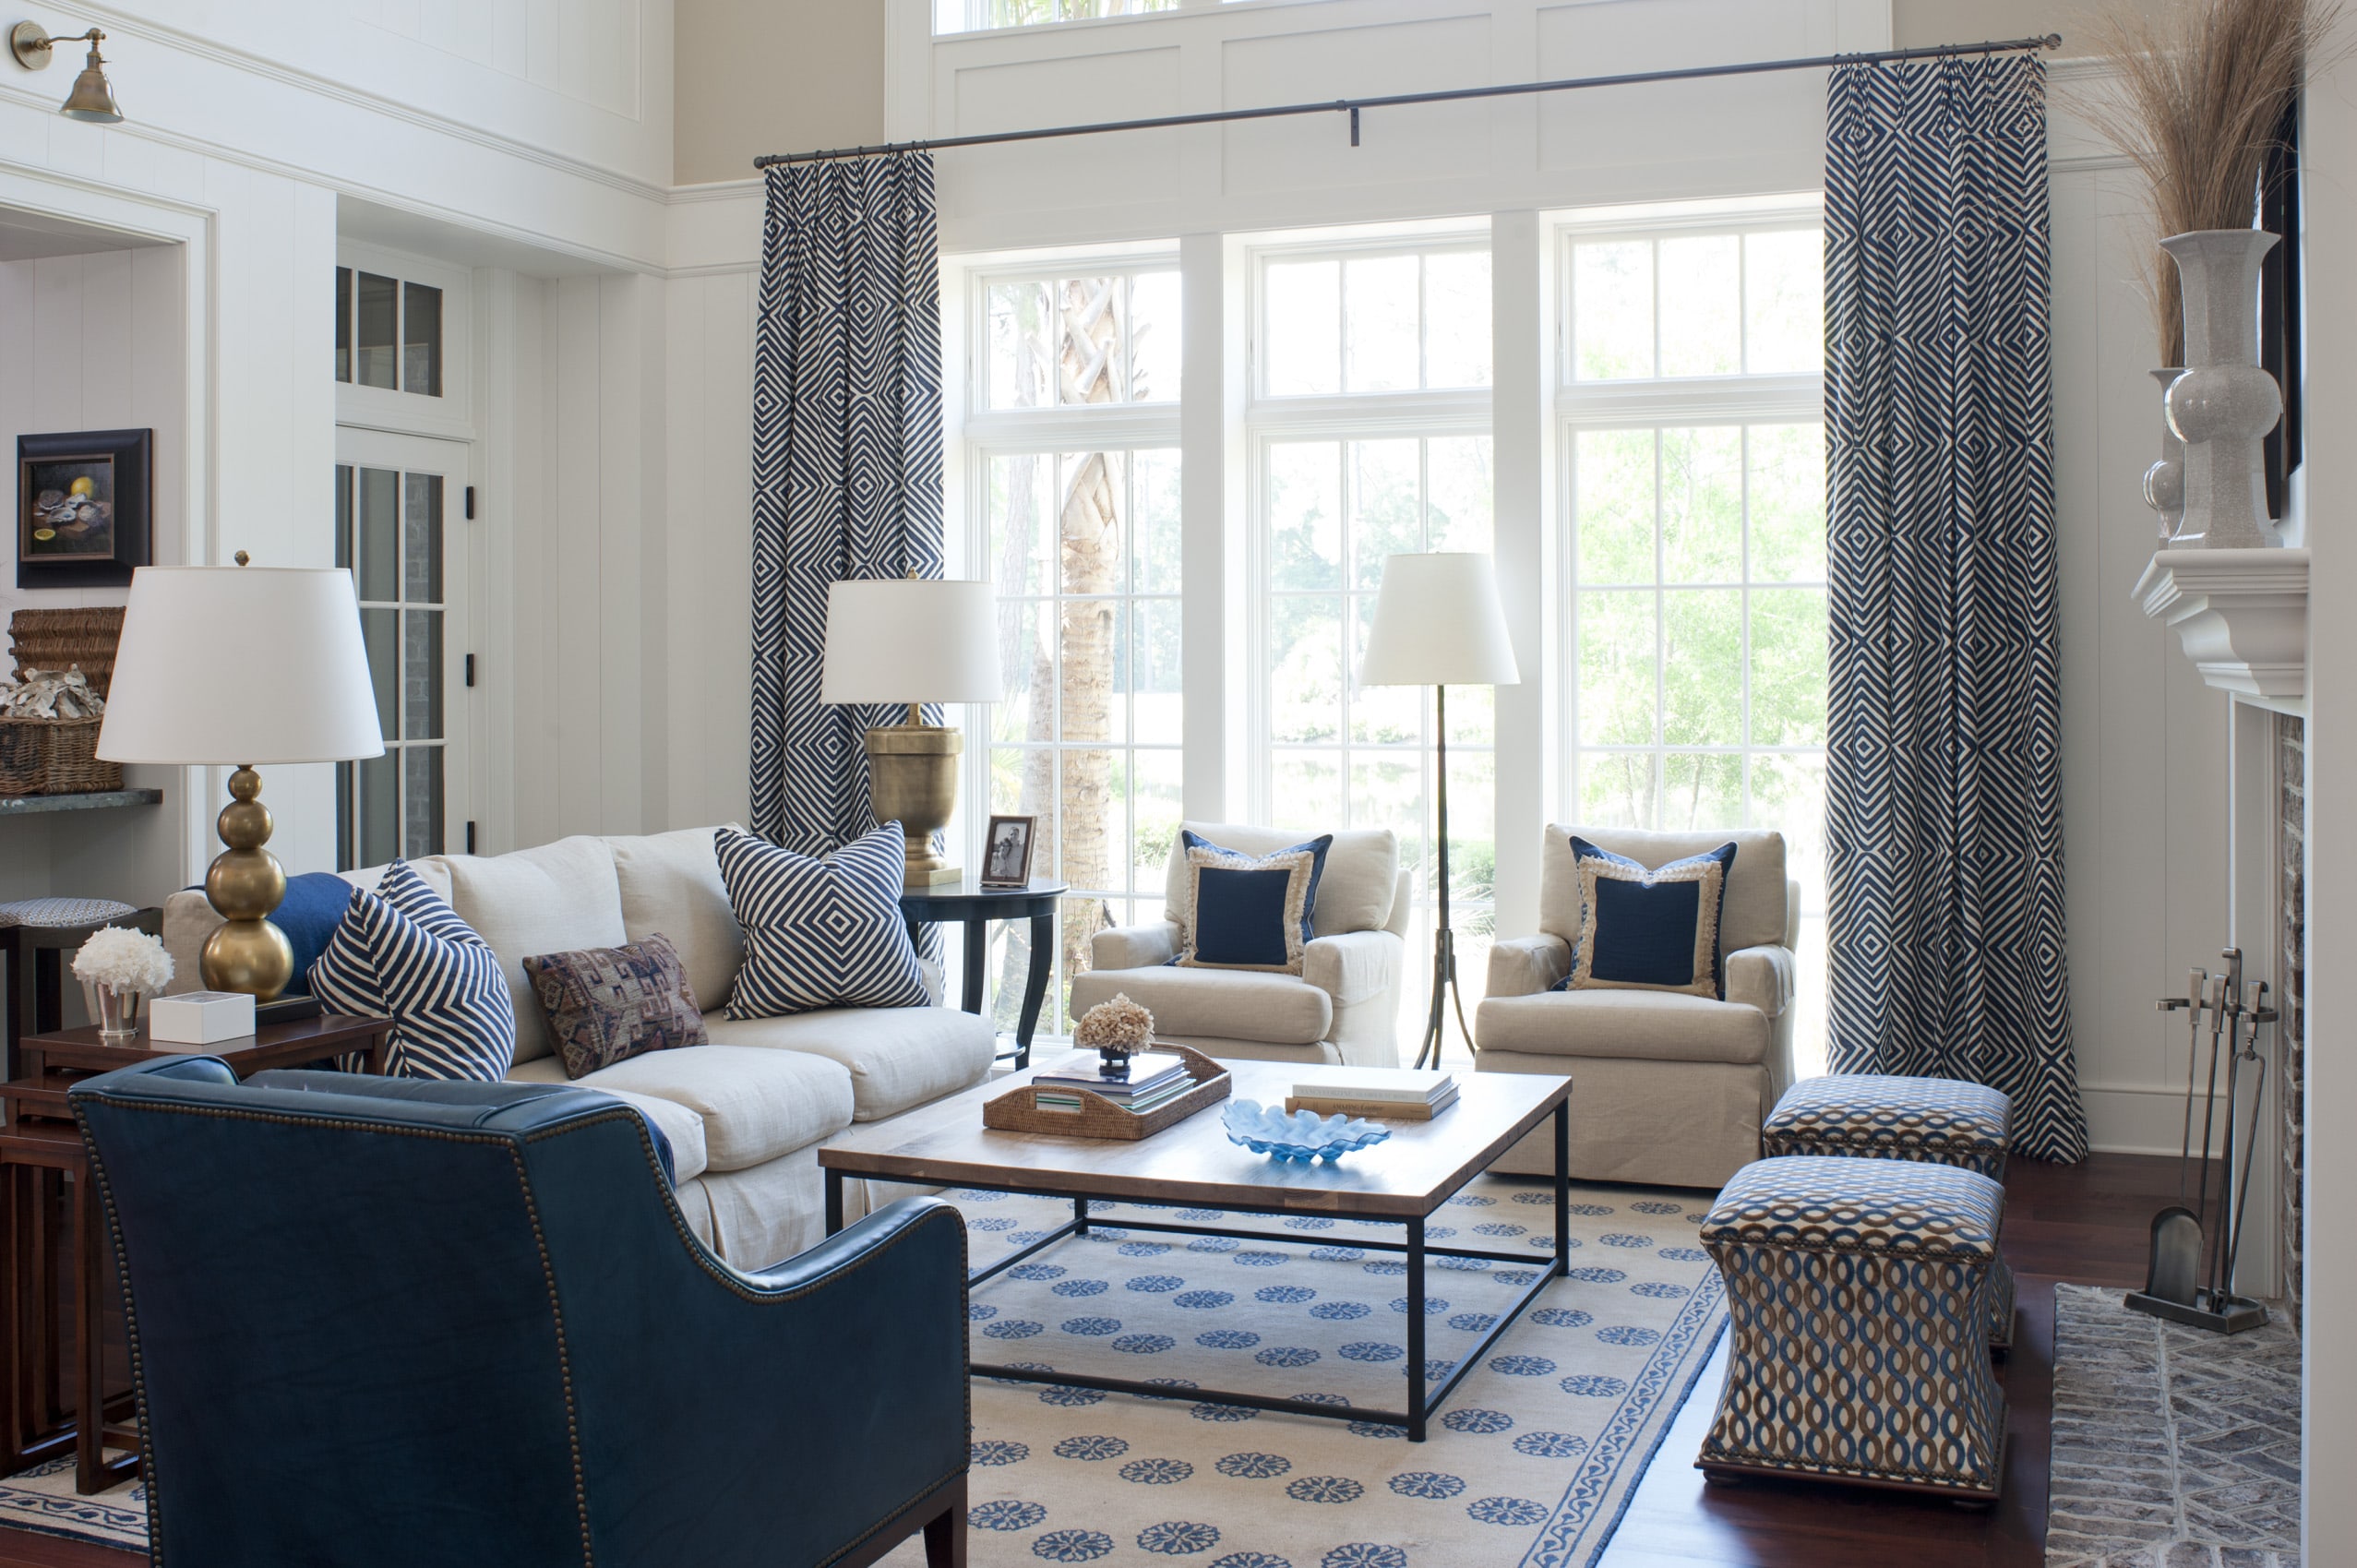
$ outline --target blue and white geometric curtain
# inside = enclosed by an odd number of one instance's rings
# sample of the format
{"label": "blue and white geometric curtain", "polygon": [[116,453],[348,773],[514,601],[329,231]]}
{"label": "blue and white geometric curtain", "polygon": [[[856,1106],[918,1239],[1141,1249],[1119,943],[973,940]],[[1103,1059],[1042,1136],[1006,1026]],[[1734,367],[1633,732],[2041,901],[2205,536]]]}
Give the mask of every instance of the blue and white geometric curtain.
{"label": "blue and white geometric curtain", "polygon": [[820,705],[819,695],[829,585],[837,580],[941,576],[943,545],[939,300],[934,181],[930,155],[919,152],[776,165],[769,169],[753,403],[751,818],[760,837],[805,854],[823,854],[872,827],[862,734],[869,725],[900,722],[904,709]]}
{"label": "blue and white geometric curtain", "polygon": [[2074,1059],[2065,952],[2055,547],[2049,370],[2049,243],[2043,65],[2031,55],[1837,66],[1831,75],[1825,205],[1831,656],[1828,775],[1830,1051],[1835,1069],[1982,1082],[2012,1096],[2014,1148],[2040,1159],[2076,1160],[2088,1147]]}

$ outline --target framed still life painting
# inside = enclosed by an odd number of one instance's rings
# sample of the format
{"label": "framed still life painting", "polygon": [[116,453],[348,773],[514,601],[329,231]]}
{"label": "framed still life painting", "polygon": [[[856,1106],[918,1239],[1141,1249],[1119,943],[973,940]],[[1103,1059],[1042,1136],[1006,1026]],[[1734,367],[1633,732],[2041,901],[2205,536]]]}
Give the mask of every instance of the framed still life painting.
{"label": "framed still life painting", "polygon": [[16,584],[20,589],[128,585],[134,569],[150,563],[151,428],[19,436]]}

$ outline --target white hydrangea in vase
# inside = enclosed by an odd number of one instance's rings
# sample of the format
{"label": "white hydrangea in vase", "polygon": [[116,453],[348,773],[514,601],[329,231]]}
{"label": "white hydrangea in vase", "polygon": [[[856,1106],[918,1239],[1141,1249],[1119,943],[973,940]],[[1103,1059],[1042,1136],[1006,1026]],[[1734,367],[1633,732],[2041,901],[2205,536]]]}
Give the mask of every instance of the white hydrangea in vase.
{"label": "white hydrangea in vase", "polygon": [[142,1004],[147,998],[161,994],[174,974],[174,964],[160,938],[127,928],[107,927],[93,933],[77,952],[71,967],[83,987],[91,1020],[98,1025],[102,1041],[126,1044],[138,1035]]}

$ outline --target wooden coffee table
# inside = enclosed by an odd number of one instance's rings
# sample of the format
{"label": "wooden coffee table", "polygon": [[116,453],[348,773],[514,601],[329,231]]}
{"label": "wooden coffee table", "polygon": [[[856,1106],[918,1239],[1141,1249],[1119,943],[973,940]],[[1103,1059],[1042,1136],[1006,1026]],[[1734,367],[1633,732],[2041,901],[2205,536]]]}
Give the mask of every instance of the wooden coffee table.
{"label": "wooden coffee table", "polygon": [[[1236,1391],[1190,1391],[1204,1402],[1404,1427],[1410,1441],[1423,1441],[1429,1419],[1507,1327],[1566,1268],[1569,1247],[1568,1077],[1467,1072],[1458,1074],[1459,1099],[1431,1121],[1389,1121],[1390,1140],[1334,1163],[1292,1164],[1260,1155],[1227,1141],[1218,1104],[1148,1139],[1126,1142],[1001,1131],[982,1126],[982,1104],[1029,1079],[1015,1073],[879,1124],[856,1125],[820,1150],[829,1235],[843,1228],[843,1182],[851,1177],[1071,1199],[1073,1217],[1038,1240],[968,1277],[974,1287],[1045,1250],[1089,1231],[1092,1198],[1268,1215],[1307,1215],[1402,1225],[1403,1240],[1354,1239],[1352,1245],[1406,1254],[1407,1410],[1374,1411]],[[1553,1124],[1554,1248],[1552,1257],[1437,1387],[1426,1389],[1426,1260],[1435,1255],[1530,1266],[1532,1255],[1431,1245],[1425,1239],[1428,1217],[1508,1149],[1551,1117]],[[1280,1105],[1297,1083],[1366,1077],[1366,1071],[1230,1059],[1234,1097]],[[1130,1380],[969,1362],[969,1372],[993,1378],[1167,1397],[1167,1387]],[[1315,1244],[1303,1235],[1122,1216],[1121,1229],[1221,1237],[1294,1247]]]}

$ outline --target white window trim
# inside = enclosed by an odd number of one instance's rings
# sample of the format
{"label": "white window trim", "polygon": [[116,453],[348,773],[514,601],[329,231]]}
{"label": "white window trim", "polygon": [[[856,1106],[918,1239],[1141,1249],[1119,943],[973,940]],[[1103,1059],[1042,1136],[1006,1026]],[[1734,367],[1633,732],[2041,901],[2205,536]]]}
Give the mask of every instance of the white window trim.
{"label": "white window trim", "polygon": [[[466,269],[356,241],[339,240],[335,265],[437,288],[442,292],[441,393],[438,397],[335,381],[337,425],[448,439],[473,440],[477,435],[473,408],[472,273]],[[333,278],[329,278],[327,294],[331,310]],[[322,377],[329,376],[332,365],[322,364]]]}

